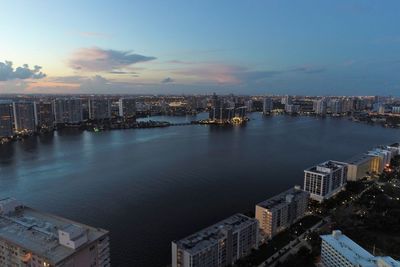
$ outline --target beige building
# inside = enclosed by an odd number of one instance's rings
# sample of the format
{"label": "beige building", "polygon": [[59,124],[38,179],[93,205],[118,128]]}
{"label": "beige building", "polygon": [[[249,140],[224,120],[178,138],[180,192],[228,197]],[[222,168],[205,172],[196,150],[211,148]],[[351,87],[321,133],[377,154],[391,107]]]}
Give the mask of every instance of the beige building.
{"label": "beige building", "polygon": [[109,245],[108,231],[101,229],[92,227],[66,219],[38,211],[25,206],[14,199],[10,198],[0,199],[0,266],[25,267],[80,267],[93,266],[106,267],[110,266]]}
{"label": "beige building", "polygon": [[356,181],[361,179],[373,173],[375,168],[378,168],[374,165],[379,164],[379,159],[373,156],[365,154],[361,154],[347,161],[348,165],[348,169],[347,180],[350,181]]}
{"label": "beige building", "polygon": [[280,232],[285,229],[304,216],[307,209],[309,194],[301,189],[298,185],[295,187],[290,189],[264,201],[259,203],[256,205],[255,216],[258,221],[262,236],[264,240],[268,240]]}

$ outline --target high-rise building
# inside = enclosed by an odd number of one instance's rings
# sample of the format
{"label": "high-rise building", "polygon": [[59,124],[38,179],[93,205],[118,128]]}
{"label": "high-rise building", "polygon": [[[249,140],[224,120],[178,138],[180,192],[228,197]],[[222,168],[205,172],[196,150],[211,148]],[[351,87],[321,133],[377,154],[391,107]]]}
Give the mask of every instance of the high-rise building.
{"label": "high-rise building", "polygon": [[28,207],[11,198],[0,199],[0,266],[27,266],[38,267],[91,266],[110,267],[109,244],[108,232],[102,229],[89,226],[63,218],[38,211]]}
{"label": "high-rise building", "polygon": [[331,100],[330,101],[330,105],[331,113],[334,114],[341,114],[343,111],[343,101],[340,99],[333,99]]}
{"label": "high-rise building", "polygon": [[4,100],[0,100],[0,138],[5,137],[10,137],[14,135],[13,124],[13,109],[12,102],[10,101]]}
{"label": "high-rise building", "polygon": [[82,122],[83,118],[82,100],[78,98],[64,98],[62,99],[58,99],[54,100],[54,109],[55,119],[56,123],[78,123]]}
{"label": "high-rise building", "polygon": [[327,267],[347,266],[350,267],[354,266],[361,267],[400,267],[400,261],[395,261],[392,257],[388,256],[374,256],[345,235],[339,230],[335,230],[329,235],[321,235],[322,242],[321,247],[321,260],[322,266]]}
{"label": "high-rise building", "polygon": [[20,132],[25,131],[32,132],[36,131],[35,119],[34,104],[35,103],[31,102],[25,101],[27,102],[13,102],[14,125],[16,132]]}
{"label": "high-rise building", "polygon": [[136,99],[134,98],[123,98],[119,99],[119,116],[126,118],[134,118],[136,115]]}
{"label": "high-rise building", "polygon": [[327,104],[325,99],[323,98],[318,100],[315,103],[315,107],[314,109],[315,113],[321,116],[325,116],[326,114],[327,108]]}
{"label": "high-rise building", "polygon": [[263,114],[265,115],[270,114],[273,109],[273,102],[272,98],[268,97],[265,97],[263,100]]}
{"label": "high-rise building", "polygon": [[38,127],[51,128],[54,126],[54,119],[55,121],[54,114],[54,109],[53,102],[45,101],[38,101],[40,102],[35,102],[35,122]]}
{"label": "high-rise building", "polygon": [[329,198],[343,189],[346,183],[347,179],[348,168],[346,163],[335,161],[330,160],[304,170],[305,175],[304,178],[304,190],[310,193],[310,198],[320,202],[324,200]]}
{"label": "high-rise building", "polygon": [[347,180],[350,181],[356,181],[361,179],[373,173],[373,166],[374,156],[369,155],[365,154],[361,154],[354,157],[347,161],[346,162],[348,165],[348,169]]}
{"label": "high-rise building", "polygon": [[396,114],[400,114],[400,106],[393,106],[392,109],[392,113]]}
{"label": "high-rise building", "polygon": [[288,227],[289,227],[296,221],[304,216],[307,209],[309,194],[301,189],[299,186],[297,186],[288,190],[257,204],[255,210],[255,216],[259,223],[259,225],[263,239],[267,240],[271,238]]}
{"label": "high-rise building", "polygon": [[178,241],[172,241],[172,267],[222,267],[231,265],[241,258],[250,254],[251,250],[258,248],[258,223],[256,219],[240,214],[236,214],[230,217],[196,233]]}
{"label": "high-rise building", "polygon": [[111,102],[109,99],[101,98],[92,98],[90,99],[89,100],[89,118],[92,119],[98,120],[111,118]]}

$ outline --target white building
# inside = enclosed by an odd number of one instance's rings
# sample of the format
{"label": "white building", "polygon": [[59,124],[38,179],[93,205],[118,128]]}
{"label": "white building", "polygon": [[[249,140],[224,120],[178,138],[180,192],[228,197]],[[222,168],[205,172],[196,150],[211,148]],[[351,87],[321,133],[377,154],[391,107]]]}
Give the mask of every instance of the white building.
{"label": "white building", "polygon": [[270,114],[273,109],[273,102],[272,98],[268,97],[265,97],[263,100],[263,113],[264,115],[269,114]]}
{"label": "white building", "polygon": [[348,168],[346,163],[335,161],[330,160],[325,162],[309,168],[303,171],[305,172],[304,181],[304,190],[310,193],[310,198],[320,202],[324,200],[329,198],[343,189],[345,185],[347,180],[347,176]]}
{"label": "white building", "polygon": [[321,247],[321,264],[326,267],[355,267],[353,266],[362,267],[400,267],[400,262],[395,260],[388,256],[381,257],[375,256],[371,254],[349,238],[341,233],[341,231],[337,230],[333,231],[331,235],[321,235],[322,242]]}
{"label": "white building", "polygon": [[327,103],[325,99],[323,98],[321,99],[320,99],[315,102],[314,111],[317,114],[323,116],[325,116],[327,111]]}
{"label": "white building", "polygon": [[392,113],[396,114],[400,114],[400,106],[393,106],[392,109]]}
{"label": "white building", "polygon": [[242,214],[236,214],[230,217],[196,233],[178,241],[172,241],[172,267],[218,267],[229,266],[241,258],[250,254],[251,250],[258,248],[258,223],[256,219],[248,217]]}
{"label": "white building", "polygon": [[257,204],[255,210],[255,216],[259,223],[261,233],[264,239],[268,240],[291,225],[304,216],[307,209],[309,194],[301,189],[299,185],[290,189]]}
{"label": "white building", "polygon": [[12,198],[0,199],[0,266],[16,266],[20,267],[24,266],[37,267],[70,267],[91,266],[110,267],[109,244],[108,231],[101,229],[92,227],[63,218],[41,212],[25,206]]}

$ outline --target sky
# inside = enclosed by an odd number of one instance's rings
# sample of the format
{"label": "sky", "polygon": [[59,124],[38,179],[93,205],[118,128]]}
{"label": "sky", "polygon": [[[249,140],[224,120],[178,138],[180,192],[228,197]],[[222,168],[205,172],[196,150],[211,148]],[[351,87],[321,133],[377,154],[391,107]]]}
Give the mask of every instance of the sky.
{"label": "sky", "polygon": [[3,0],[0,4],[0,93],[52,93],[67,94],[71,93],[132,94],[189,94],[224,93],[247,94],[342,95],[400,95],[400,0],[369,1],[331,0],[324,1],[316,0],[252,0],[246,1],[216,0],[88,1],[55,1]]}

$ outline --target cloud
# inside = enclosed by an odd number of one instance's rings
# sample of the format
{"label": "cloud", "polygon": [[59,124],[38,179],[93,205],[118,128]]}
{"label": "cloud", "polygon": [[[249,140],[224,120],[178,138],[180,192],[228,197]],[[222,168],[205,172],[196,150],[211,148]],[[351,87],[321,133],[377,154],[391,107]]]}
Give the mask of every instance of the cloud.
{"label": "cloud", "polygon": [[41,72],[42,67],[40,66],[35,65],[32,70],[30,69],[28,64],[25,64],[21,67],[17,67],[15,70],[13,67],[13,63],[10,61],[5,61],[4,63],[0,61],[0,81],[4,81],[18,79],[40,79],[46,77],[45,73]]}
{"label": "cloud", "polygon": [[76,70],[80,70],[92,72],[105,71],[114,71],[137,63],[150,61],[156,59],[155,57],[135,54],[130,51],[121,51],[109,49],[107,50],[96,47],[90,48],[83,48],[79,49],[74,52],[69,60],[69,66]]}
{"label": "cloud", "polygon": [[326,69],[323,67],[313,66],[309,65],[305,65],[303,66],[297,67],[290,70],[289,71],[297,72],[308,73],[306,74],[320,73],[325,71]]}
{"label": "cloud", "polygon": [[169,77],[168,77],[164,79],[160,82],[164,84],[171,83],[175,82],[175,80]]}

